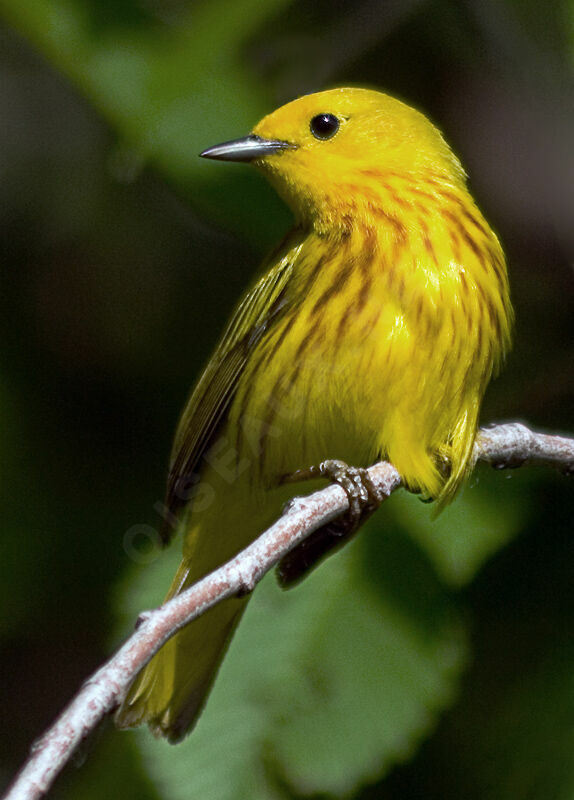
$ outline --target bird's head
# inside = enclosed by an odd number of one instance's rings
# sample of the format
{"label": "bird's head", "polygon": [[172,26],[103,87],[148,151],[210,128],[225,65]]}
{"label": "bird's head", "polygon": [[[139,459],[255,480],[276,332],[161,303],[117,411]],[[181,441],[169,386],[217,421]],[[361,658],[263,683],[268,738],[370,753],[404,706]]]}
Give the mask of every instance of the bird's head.
{"label": "bird's head", "polygon": [[212,147],[201,153],[205,157],[223,160],[252,162],[265,173],[299,219],[326,227],[337,222],[338,217],[360,211],[361,197],[369,196],[371,200],[386,176],[398,176],[416,181],[424,171],[443,176],[446,183],[464,181],[462,168],[440,133],[422,113],[387,95],[366,89],[340,88],[303,96],[281,107],[260,121],[247,137]]}

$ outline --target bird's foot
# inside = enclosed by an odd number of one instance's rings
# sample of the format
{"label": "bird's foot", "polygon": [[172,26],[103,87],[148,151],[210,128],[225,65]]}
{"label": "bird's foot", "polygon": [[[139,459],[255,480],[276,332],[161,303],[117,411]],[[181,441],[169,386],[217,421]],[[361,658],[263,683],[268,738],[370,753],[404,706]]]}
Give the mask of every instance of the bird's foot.
{"label": "bird's foot", "polygon": [[341,486],[347,495],[350,509],[341,517],[316,531],[284,557],[278,565],[277,572],[280,584],[284,587],[290,586],[302,579],[323,557],[349,540],[374,512],[380,506],[385,494],[379,491],[364,468],[353,467],[340,460],[329,459],[316,466],[294,472],[284,478],[283,482],[296,482],[322,478],[326,478]]}

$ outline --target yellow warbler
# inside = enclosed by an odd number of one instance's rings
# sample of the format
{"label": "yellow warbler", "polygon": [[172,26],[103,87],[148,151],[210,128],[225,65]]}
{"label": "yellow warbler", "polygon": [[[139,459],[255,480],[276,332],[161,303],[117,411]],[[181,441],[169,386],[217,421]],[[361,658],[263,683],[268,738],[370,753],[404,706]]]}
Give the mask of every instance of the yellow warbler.
{"label": "yellow warbler", "polygon": [[[444,503],[450,501],[468,470],[483,392],[509,346],[512,317],[505,262],[501,246],[468,192],[462,167],[438,131],[421,113],[377,91],[343,88],[301,97],[264,118],[248,137],[211,148],[201,155],[223,160],[252,162],[266,175],[294,212],[296,225],[266,265],[262,276],[243,298],[189,400],[176,436],[168,485],[168,506],[177,515],[184,510],[184,556],[168,596],[174,595],[235,555],[277,517],[286,498],[285,476],[330,458],[365,467],[381,457],[394,463],[409,488]],[[154,732],[176,742],[190,729],[199,713],[247,598],[227,600],[185,628],[167,643],[135,681],[117,717],[121,727],[147,722]]]}

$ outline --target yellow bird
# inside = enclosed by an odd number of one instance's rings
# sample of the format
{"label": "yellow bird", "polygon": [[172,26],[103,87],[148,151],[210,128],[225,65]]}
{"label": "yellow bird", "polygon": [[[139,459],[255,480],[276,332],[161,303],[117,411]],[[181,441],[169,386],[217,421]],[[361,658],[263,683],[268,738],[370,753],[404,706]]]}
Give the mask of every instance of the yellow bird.
{"label": "yellow bird", "polygon": [[[247,137],[210,148],[201,154],[207,158],[251,162],[266,175],[295,215],[295,226],[266,264],[261,277],[242,299],[188,402],[177,431],[168,483],[168,506],[184,527],[183,559],[167,597],[175,595],[236,554],[278,517],[289,492],[284,477],[332,458],[363,467],[385,458],[397,467],[407,487],[443,505],[451,500],[468,471],[483,392],[509,347],[512,317],[505,260],[499,241],[472,200],[461,165],[437,129],[419,112],[384,93],[356,88],[342,88],[300,97],[264,118]],[[118,715],[118,725],[127,728],[147,721],[153,732],[175,742],[182,738],[197,719],[247,598],[222,602],[169,640],[135,681]]]}

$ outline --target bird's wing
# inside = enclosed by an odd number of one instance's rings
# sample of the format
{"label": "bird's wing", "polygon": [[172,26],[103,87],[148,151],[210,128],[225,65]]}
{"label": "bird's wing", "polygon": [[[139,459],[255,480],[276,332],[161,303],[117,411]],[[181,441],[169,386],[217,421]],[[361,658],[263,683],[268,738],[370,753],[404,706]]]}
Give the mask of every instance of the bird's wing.
{"label": "bird's wing", "polygon": [[[264,334],[282,316],[288,305],[285,289],[302,246],[300,236],[295,231],[272,258],[274,264],[245,296],[237,308],[215,351],[187,403],[180,421],[174,443],[168,480],[166,504],[170,521],[188,501],[186,496],[191,488],[198,463],[209,444],[218,425],[225,413],[236,390],[239,380],[251,351]],[[164,526],[163,539],[169,540],[173,524]]]}

